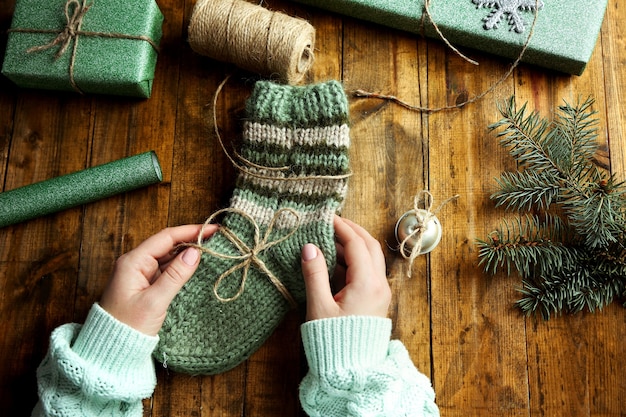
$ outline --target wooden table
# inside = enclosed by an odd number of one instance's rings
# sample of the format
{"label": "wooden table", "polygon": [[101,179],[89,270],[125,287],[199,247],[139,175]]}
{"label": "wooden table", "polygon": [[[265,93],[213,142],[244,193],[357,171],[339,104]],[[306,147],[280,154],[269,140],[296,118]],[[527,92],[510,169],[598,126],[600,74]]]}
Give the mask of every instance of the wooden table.
{"label": "wooden table", "polygon": [[[476,241],[497,226],[502,215],[489,198],[495,187],[494,177],[515,164],[486,127],[500,118],[495,104],[513,95],[546,117],[565,100],[575,102],[578,96],[595,96],[600,122],[600,139],[608,149],[611,170],[621,179],[626,178],[624,139],[626,87],[626,7],[621,1],[611,0],[592,60],[582,76],[570,76],[527,65],[518,66],[513,75],[482,100],[458,110],[428,114],[411,111],[383,100],[350,98],[352,176],[343,215],[365,226],[385,247],[394,297],[390,314],[395,323],[393,336],[405,342],[417,367],[432,378],[442,416],[623,416],[626,394],[624,350],[626,311],[617,301],[602,311],[552,318],[549,322],[525,317],[513,307],[520,282],[517,277],[486,276],[478,264]],[[162,183],[0,230],[0,415],[26,416],[36,401],[35,369],[45,353],[51,330],[64,322],[82,322],[91,304],[99,298],[116,258],[165,226],[199,222],[228,203],[236,173],[216,143],[211,116],[213,94],[232,66],[195,54],[185,42],[193,1],[158,0],[166,19],[152,97],[146,100],[17,89],[5,78],[0,78],[0,185],[6,190],[155,149],[164,170]],[[358,88],[392,94],[417,104],[433,107],[452,104],[485,91],[510,67],[511,61],[471,51],[480,64],[478,68],[458,58],[443,43],[284,1],[275,0],[266,6],[308,19],[317,28],[316,61],[307,82],[341,79],[348,93]],[[155,396],[145,402],[147,416],[303,416],[297,397],[298,383],[307,369],[298,334],[303,312],[294,311],[249,362],[219,376],[192,377],[159,370]],[[416,191],[429,188],[437,203],[457,193],[461,197],[440,212],[444,238],[434,252],[416,260],[411,280],[405,277],[407,264],[394,250],[393,224],[410,207]],[[254,81],[251,75],[239,74],[227,84],[216,109],[224,138],[240,136],[239,117]],[[0,47],[3,52],[15,1],[0,2]]]}

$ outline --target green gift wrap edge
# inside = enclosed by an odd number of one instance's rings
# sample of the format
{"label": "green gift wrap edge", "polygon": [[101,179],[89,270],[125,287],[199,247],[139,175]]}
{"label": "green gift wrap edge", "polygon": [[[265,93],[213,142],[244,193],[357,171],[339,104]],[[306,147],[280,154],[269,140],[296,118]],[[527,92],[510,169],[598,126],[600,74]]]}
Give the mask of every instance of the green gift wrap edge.
{"label": "green gift wrap edge", "polygon": [[[594,50],[604,17],[608,0],[542,0],[543,5],[538,12],[536,24],[522,62],[574,75],[582,74]],[[429,4],[430,15],[448,41],[456,47],[470,48],[511,59],[516,59],[528,38],[534,18],[534,10],[518,10],[518,14],[524,22],[525,30],[519,33],[511,28],[506,14],[496,29],[484,29],[485,20],[498,6],[489,7],[486,1],[476,1],[484,7],[479,7],[471,0],[431,0]],[[441,39],[424,14],[424,0],[292,0],[305,4],[412,33],[421,34],[434,39]],[[534,6],[536,0],[526,0],[519,3]]]}
{"label": "green gift wrap edge", "polygon": [[125,192],[161,182],[162,178],[162,171],[156,154],[153,150],[147,152],[90,168],[0,193],[0,228],[57,212]]}
{"label": "green gift wrap edge", "polygon": [[[137,39],[127,39],[120,36],[148,38],[158,46],[162,35],[163,15],[154,0],[93,0],[82,19],[80,30],[92,34],[80,34],[70,42],[66,51],[59,57],[54,57],[59,50],[59,46],[39,51],[26,52],[31,48],[49,44],[68,25],[65,10],[66,4],[77,0],[17,0],[8,37],[2,73],[20,87],[69,91],[77,91],[70,82],[70,63],[73,52],[73,45],[76,41],[73,74],[75,82],[81,92],[150,98],[158,53],[149,41]],[[70,15],[74,8],[70,7]]]}

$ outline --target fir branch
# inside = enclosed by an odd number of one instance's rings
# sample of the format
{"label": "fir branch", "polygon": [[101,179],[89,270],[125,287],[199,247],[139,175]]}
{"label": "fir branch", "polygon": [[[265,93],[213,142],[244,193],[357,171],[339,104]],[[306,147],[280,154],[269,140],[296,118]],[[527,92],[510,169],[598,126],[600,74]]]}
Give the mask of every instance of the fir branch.
{"label": "fir branch", "polygon": [[489,235],[487,240],[476,240],[479,248],[479,265],[483,265],[486,272],[496,273],[500,268],[506,268],[507,274],[511,275],[513,268],[524,278],[536,275],[543,275],[550,274],[555,269],[571,268],[577,256],[576,248],[567,248],[562,242],[569,234],[564,228],[564,224],[558,216],[548,216],[542,221],[536,216],[527,215],[523,218],[518,218],[503,222],[502,227],[496,230]]}
{"label": "fir branch", "polygon": [[599,249],[622,240],[625,231],[624,202],[623,196],[618,192],[613,194],[607,182],[601,181],[601,183],[590,186],[588,192],[583,194],[574,202],[571,198],[567,204],[567,210],[569,214],[570,224],[577,230],[580,235],[585,237],[585,244],[591,249]]}
{"label": "fir branch", "polygon": [[621,277],[599,273],[591,261],[587,264],[579,264],[576,268],[560,271],[549,276],[538,276],[523,281],[523,287],[520,291],[523,297],[515,303],[525,314],[530,315],[538,312],[545,319],[549,319],[552,314],[568,313],[572,314],[586,310],[592,312],[602,309],[624,293],[624,281]]}
{"label": "fir branch", "polygon": [[557,280],[547,281],[539,281],[535,284],[527,280],[523,280],[523,287],[519,290],[522,296],[515,304],[523,312],[529,316],[533,314],[540,314],[545,320],[549,320],[552,314],[560,314],[564,308],[564,302],[569,296],[568,290],[562,281]]}
{"label": "fir branch", "polygon": [[608,247],[601,251],[595,252],[592,257],[597,260],[596,268],[597,272],[595,273],[614,276],[626,276],[626,248],[622,241]]}
{"label": "fir branch", "polygon": [[491,198],[496,201],[496,207],[504,206],[508,209],[513,209],[519,211],[526,210],[530,211],[534,205],[545,211],[551,206],[553,202],[558,201],[561,190],[560,179],[547,172],[524,171],[522,172],[504,172],[496,181],[500,189],[494,193]]}
{"label": "fir branch", "polygon": [[598,113],[591,108],[595,101],[589,97],[581,103],[579,98],[578,104],[574,107],[566,103],[558,108],[561,112],[557,113],[556,129],[561,137],[570,138],[566,142],[566,148],[570,154],[568,158],[570,165],[570,169],[583,165],[592,160],[597,150],[597,119],[593,117]]}
{"label": "fir branch", "polygon": [[480,262],[486,272],[493,273],[503,269],[510,275],[515,269],[522,278],[521,299],[515,304],[527,314],[539,314],[547,320],[554,314],[574,313],[584,310],[593,311],[600,309],[620,297],[626,297],[626,186],[595,164],[594,156],[598,149],[596,112],[592,109],[593,99],[580,100],[573,106],[566,103],[560,106],[553,123],[541,118],[536,111],[526,115],[526,103],[518,110],[513,97],[504,105],[498,107],[504,119],[488,127],[492,130],[503,128],[496,136],[518,164],[520,171],[503,173],[496,181],[499,189],[490,196],[496,204],[523,215],[515,220],[503,220],[501,228],[493,232],[484,240],[477,240]]}
{"label": "fir branch", "polygon": [[555,175],[560,175],[560,171],[545,149],[546,138],[550,127],[550,123],[544,119],[542,119],[536,111],[527,116],[526,113],[526,104],[524,104],[520,110],[517,110],[514,96],[509,101],[507,107],[497,106],[503,117],[500,121],[489,126],[490,131],[504,126],[504,130],[497,134],[503,147],[507,148],[512,157],[523,167],[539,171],[550,171]]}

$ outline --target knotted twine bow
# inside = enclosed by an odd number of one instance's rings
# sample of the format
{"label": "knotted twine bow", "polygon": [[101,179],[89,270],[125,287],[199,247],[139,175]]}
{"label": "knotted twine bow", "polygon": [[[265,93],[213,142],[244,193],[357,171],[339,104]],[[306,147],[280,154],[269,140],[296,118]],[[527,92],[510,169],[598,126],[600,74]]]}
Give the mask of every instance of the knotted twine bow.
{"label": "knotted twine bow", "polygon": [[[409,261],[409,266],[407,271],[407,275],[410,279],[412,272],[412,266],[414,261],[420,253],[422,248],[422,238],[428,224],[446,204],[458,198],[460,195],[455,195],[447,199],[438,206],[436,210],[432,211],[433,197],[431,193],[427,190],[423,190],[414,196],[414,205],[413,210],[417,223],[412,231],[404,238],[400,244],[399,249],[402,256]],[[420,213],[420,206],[423,201],[426,213],[423,217]],[[411,242],[410,252],[408,251],[409,247],[407,246],[407,242]]]}
{"label": "knotted twine bow", "polygon": [[74,80],[74,69],[78,40],[79,35],[121,39],[140,40],[148,42],[158,53],[159,46],[149,37],[140,35],[128,35],[119,33],[99,32],[85,31],[81,30],[83,19],[89,9],[93,6],[93,2],[87,3],[87,0],[83,0],[82,3],[78,0],[68,0],[65,4],[64,9],[66,20],[66,24],[64,28],[60,30],[48,29],[31,29],[19,28],[9,29],[9,32],[32,33],[57,33],[57,36],[50,42],[44,45],[32,47],[26,50],[26,53],[43,51],[54,47],[60,44],[59,50],[55,53],[55,60],[64,55],[73,39],[74,40],[70,58],[69,71],[69,81],[74,90],[82,94],[83,93]]}
{"label": "knotted twine bow", "polygon": [[[202,252],[221,259],[241,261],[221,274],[214,284],[213,291],[217,299],[223,302],[227,302],[235,300],[244,292],[249,270],[252,264],[265,274],[270,281],[293,308],[297,308],[297,303],[283,283],[269,269],[260,257],[261,253],[287,240],[298,230],[300,218],[297,212],[290,208],[282,208],[276,211],[269,224],[265,234],[261,237],[260,227],[250,215],[241,210],[232,208],[226,208],[217,211],[208,218],[203,225],[196,244],[188,244],[184,245],[194,247]],[[254,237],[252,247],[247,244],[230,229],[224,226],[220,226],[220,233],[241,253],[237,255],[231,255],[215,251],[202,245],[202,238],[205,228],[214,221],[214,219],[223,213],[236,213],[250,222],[254,229]],[[221,284],[226,278],[240,269],[243,269],[238,291],[234,296],[226,298],[219,295],[218,291]],[[277,221],[283,213],[288,213],[294,217],[296,224],[287,234],[276,240],[269,239]]]}

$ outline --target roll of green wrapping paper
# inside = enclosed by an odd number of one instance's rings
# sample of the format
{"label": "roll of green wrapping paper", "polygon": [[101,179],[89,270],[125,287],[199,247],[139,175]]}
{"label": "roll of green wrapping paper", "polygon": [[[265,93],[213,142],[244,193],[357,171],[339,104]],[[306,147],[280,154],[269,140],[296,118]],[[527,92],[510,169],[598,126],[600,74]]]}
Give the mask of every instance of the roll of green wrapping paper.
{"label": "roll of green wrapping paper", "polygon": [[143,153],[80,171],[0,193],[0,227],[4,227],[80,205],[160,182],[162,178],[162,172],[157,156],[153,151]]}

